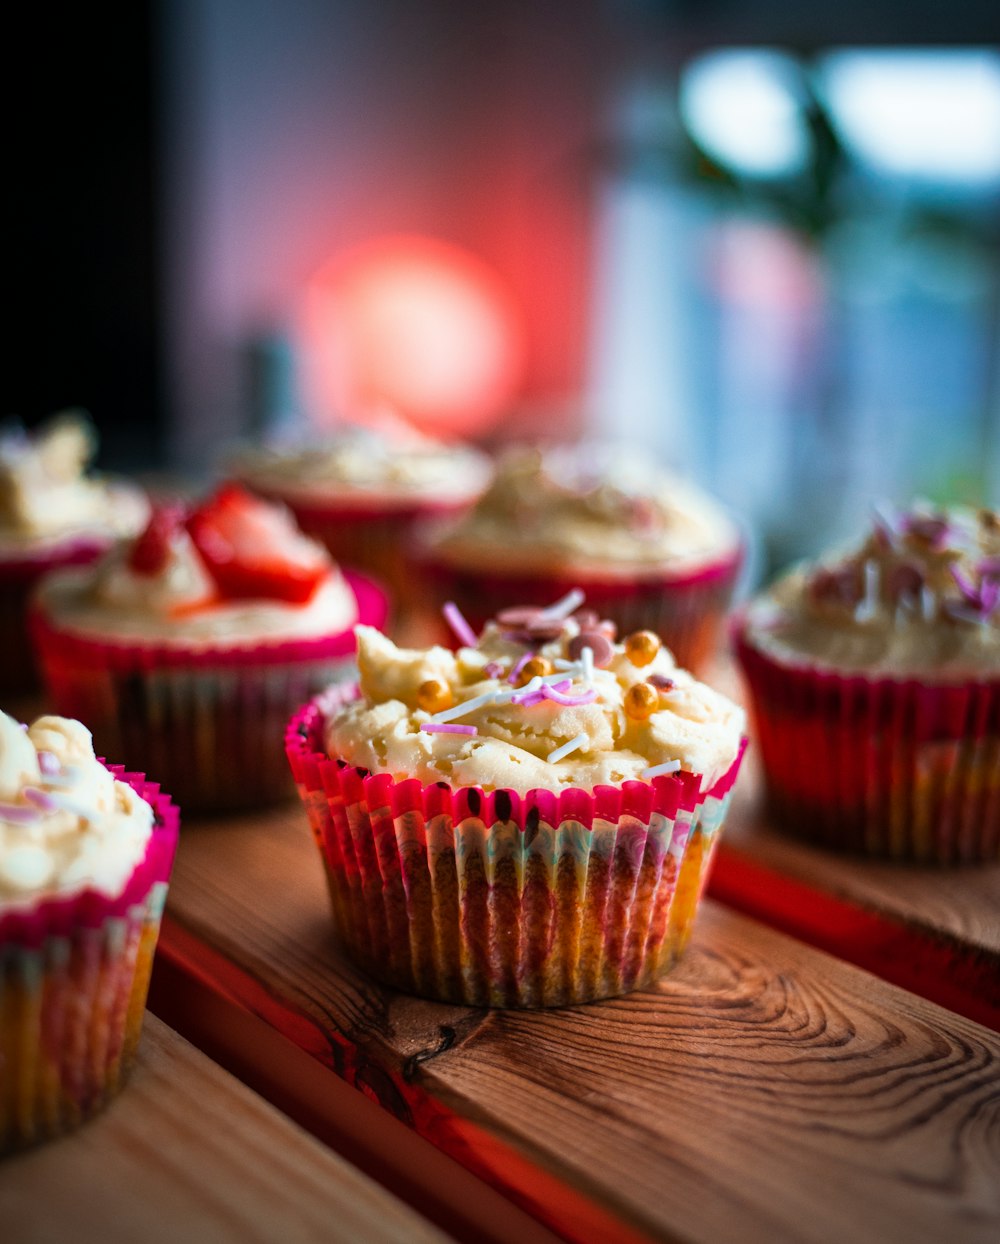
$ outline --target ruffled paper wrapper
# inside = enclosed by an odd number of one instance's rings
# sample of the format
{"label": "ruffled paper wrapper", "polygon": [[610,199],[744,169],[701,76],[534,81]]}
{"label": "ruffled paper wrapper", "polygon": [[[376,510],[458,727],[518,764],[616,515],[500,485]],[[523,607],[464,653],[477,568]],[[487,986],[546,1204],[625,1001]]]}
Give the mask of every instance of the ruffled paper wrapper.
{"label": "ruffled paper wrapper", "polygon": [[549,606],[575,587],[586,592],[586,605],[617,624],[620,636],[639,630],[650,630],[660,636],[682,668],[701,672],[710,665],[719,645],[723,622],[733,597],[743,561],[743,548],[739,547],[703,566],[680,573],[634,578],[580,574],[530,574],[489,566],[476,570],[455,566],[426,547],[419,552],[420,567],[436,607],[453,600],[476,631],[511,604]]}
{"label": "ruffled paper wrapper", "polygon": [[92,890],[40,900],[29,907],[0,912],[0,1155],[64,1134],[101,1110],[123,1087],[138,1045],[158,932],[178,837],[178,810],[157,785],[115,766],[108,766],[115,777],[126,782],[155,808],[154,830],[145,855],[117,898]]}
{"label": "ruffled paper wrapper", "polygon": [[340,687],[303,708],[288,724],[286,751],[323,862],[339,939],[353,960],[376,979],[403,991],[458,1004],[503,1007],[561,1006],[621,994],[650,983],[672,966],[688,941],[743,752],[706,794],[699,791],[699,777],[685,773],[594,790],[530,791],[527,796],[372,775],[323,754],[322,733],[327,716],[356,693]]}
{"label": "ruffled paper wrapper", "polygon": [[361,496],[355,505],[341,499],[327,502],[299,499],[250,485],[261,495],[283,504],[291,511],[302,530],[322,543],[338,563],[350,564],[370,573],[388,586],[394,602],[401,610],[409,612],[427,603],[421,579],[414,572],[411,551],[415,532],[425,521],[455,518],[472,504],[476,495],[473,491],[453,502],[430,498]]}
{"label": "ruffled paper wrapper", "polygon": [[41,680],[30,638],[28,624],[29,602],[35,587],[41,578],[50,571],[90,564],[103,554],[112,543],[110,539],[80,537],[54,544],[44,550],[13,556],[0,554],[0,674],[0,694],[7,696],[25,695],[37,690]]}
{"label": "ruffled paper wrapper", "polygon": [[748,642],[743,621],[734,626],[735,646],[751,695],[769,803],[777,820],[788,832],[830,848],[903,861],[931,864],[963,864],[1000,860],[1000,679],[949,683],[846,675],[774,659]]}
{"label": "ruffled paper wrapper", "polygon": [[[313,639],[186,649],[166,645],[105,642],[69,633],[36,610],[30,622],[53,711],[87,722],[99,753],[122,756],[127,766],[143,765],[160,776],[186,814],[257,808],[295,797],[280,744],[289,715],[301,702],[332,683],[355,678],[353,629]],[[358,621],[382,628],[388,613],[388,596],[374,582],[345,570],[345,576],[358,602]]]}

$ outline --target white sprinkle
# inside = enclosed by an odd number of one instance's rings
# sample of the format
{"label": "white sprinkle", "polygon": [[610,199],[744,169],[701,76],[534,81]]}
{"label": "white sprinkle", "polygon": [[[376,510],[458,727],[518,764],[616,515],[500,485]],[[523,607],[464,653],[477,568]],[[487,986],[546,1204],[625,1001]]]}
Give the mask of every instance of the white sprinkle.
{"label": "white sprinkle", "polygon": [[443,723],[458,717],[464,716],[478,708],[496,702],[497,692],[489,692],[454,705],[430,717],[429,721],[435,723]]}
{"label": "white sprinkle", "polygon": [[580,588],[573,588],[565,596],[550,606],[542,610],[538,616],[542,621],[556,621],[565,618],[583,603],[585,599],[585,594]]}
{"label": "white sprinkle", "polygon": [[573,671],[577,670],[579,666],[579,662],[567,660],[562,658],[556,658],[554,662],[556,669],[566,671]]}
{"label": "white sprinkle", "polygon": [[929,622],[933,621],[936,613],[936,597],[930,587],[925,584],[922,588],[920,597],[922,614],[925,621]]}
{"label": "white sprinkle", "polygon": [[649,780],[658,776],[675,773],[681,769],[681,760],[671,760],[645,769],[640,774],[641,778]]}
{"label": "white sprinkle", "polygon": [[588,645],[581,648],[581,662],[583,670],[583,676],[588,686],[592,685],[594,676],[594,668],[593,649]]}
{"label": "white sprinkle", "polygon": [[570,671],[563,671],[541,677],[540,686],[553,685],[561,682],[565,682]]}
{"label": "white sprinkle", "polygon": [[864,564],[864,597],[855,610],[855,620],[860,621],[869,621],[875,616],[878,598],[879,580],[879,567],[874,560],[869,559]]}
{"label": "white sprinkle", "polygon": [[582,731],[581,733],[555,749],[547,755],[546,759],[549,764],[554,763],[562,759],[566,756],[584,746],[588,741],[588,735]]}

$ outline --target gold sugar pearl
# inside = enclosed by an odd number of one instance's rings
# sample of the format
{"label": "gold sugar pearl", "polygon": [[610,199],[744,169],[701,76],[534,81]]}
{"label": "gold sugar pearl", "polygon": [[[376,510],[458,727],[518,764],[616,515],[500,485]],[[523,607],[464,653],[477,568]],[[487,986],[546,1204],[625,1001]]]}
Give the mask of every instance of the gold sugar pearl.
{"label": "gold sugar pearl", "polygon": [[519,673],[517,683],[518,687],[524,686],[535,677],[545,677],[553,672],[552,663],[547,659],[537,655],[530,658],[524,665]]}
{"label": "gold sugar pearl", "polygon": [[637,667],[645,667],[653,661],[661,649],[661,641],[656,634],[648,630],[633,632],[625,638],[624,643],[625,653],[631,663]]}
{"label": "gold sugar pearl", "polygon": [[646,682],[633,684],[625,694],[623,705],[625,713],[634,720],[640,721],[648,719],[660,706],[660,698],[658,690]]}
{"label": "gold sugar pearl", "polygon": [[445,682],[436,678],[431,678],[421,683],[417,690],[416,697],[418,706],[429,714],[434,714],[451,707],[454,701],[450,686]]}

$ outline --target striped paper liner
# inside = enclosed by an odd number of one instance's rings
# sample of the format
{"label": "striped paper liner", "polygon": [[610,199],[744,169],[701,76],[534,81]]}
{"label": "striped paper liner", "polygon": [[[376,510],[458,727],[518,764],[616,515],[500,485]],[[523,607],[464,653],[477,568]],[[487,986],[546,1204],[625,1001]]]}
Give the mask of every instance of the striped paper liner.
{"label": "striped paper liner", "polygon": [[1000,677],[979,681],[923,682],[915,678],[869,677],[816,668],[806,662],[780,662],[748,641],[744,620],[734,624],[735,649],[750,689],[769,803],[777,820],[788,832],[831,848],[902,861],[946,865],[1000,860]]}
{"label": "striped paper liner", "polygon": [[594,789],[534,790],[526,795],[371,775],[323,754],[322,734],[325,717],[357,692],[340,687],[300,709],[288,726],[285,749],[325,868],[337,934],[348,953],[367,973],[397,988],[427,997],[468,1005],[514,1007],[560,1006],[620,994],[650,983],[672,966],[687,943],[743,753],[707,793],[701,793],[699,775],[684,773]]}
{"label": "striped paper liner", "polygon": [[44,899],[0,913],[0,1155],[66,1133],[102,1109],[122,1087],[132,1064],[140,1034],[155,947],[178,836],[179,813],[172,801],[142,775],[109,765],[114,776],[126,782],[155,808],[154,830],[144,856],[119,894],[112,898],[92,890]]}

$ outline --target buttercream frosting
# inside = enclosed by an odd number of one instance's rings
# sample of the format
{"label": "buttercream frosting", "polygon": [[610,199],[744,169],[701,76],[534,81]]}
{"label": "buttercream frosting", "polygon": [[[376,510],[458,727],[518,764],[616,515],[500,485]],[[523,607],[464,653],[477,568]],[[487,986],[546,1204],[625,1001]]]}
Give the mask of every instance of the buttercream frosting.
{"label": "buttercream frosting", "polygon": [[112,898],[121,893],[137,865],[142,861],[153,829],[154,810],[126,784],[119,781],[96,759],[89,730],[74,719],[44,715],[27,728],[5,713],[0,713],[0,912],[35,902],[40,897],[72,894],[90,888]]}
{"label": "buttercream frosting", "polygon": [[161,644],[168,647],[253,645],[260,642],[315,638],[348,630],[357,619],[357,600],[340,571],[322,547],[296,531],[288,517],[284,539],[293,550],[304,546],[328,565],[327,573],[310,598],[302,603],[263,597],[233,600],[221,596],[190,535],[182,526],[170,532],[164,564],[154,573],[141,573],[132,568],[130,546],[113,549],[92,567],[56,572],[46,577],[37,592],[44,615],[66,632],[101,640]]}
{"label": "buttercream frosting", "polygon": [[389,420],[372,427],[350,427],[321,442],[296,446],[247,448],[234,456],[231,467],[235,477],[255,488],[302,503],[369,503],[426,499],[461,500],[472,498],[484,488],[490,472],[486,456],[467,446],[445,444],[427,437],[400,421]]}
{"label": "buttercream frosting", "polygon": [[141,528],[149,512],[147,503],[140,489],[124,483],[88,476],[87,471],[96,451],[96,434],[90,421],[79,412],[64,412],[30,435],[20,426],[0,433],[0,552],[15,553],[36,550],[77,537],[93,537],[109,541],[132,534]]}
{"label": "buttercream frosting", "polygon": [[[706,788],[727,770],[739,754],[745,715],[736,705],[677,667],[669,651],[661,647],[652,662],[640,668],[630,660],[623,645],[606,642],[603,668],[591,668],[584,657],[572,657],[594,621],[573,616],[532,638],[505,626],[502,621],[488,623],[477,642],[453,651],[437,646],[422,650],[401,648],[373,628],[356,627],[361,696],[332,714],[325,729],[329,754],[378,773],[494,789],[527,790],[618,785],[627,780],[651,780],[657,772],[680,768],[700,775]],[[632,685],[652,679],[657,682],[655,711],[640,721],[626,712],[626,697]],[[517,687],[509,680],[530,656],[540,657],[555,670],[542,684]],[[436,715],[421,707],[421,688],[430,683],[445,687],[444,700],[454,705]]]}
{"label": "buttercream frosting", "polygon": [[866,538],[855,548],[833,552],[817,564],[797,566],[748,606],[744,637],[754,646],[782,660],[802,661],[843,671],[934,680],[1000,674],[1000,518],[996,510],[940,509],[920,503],[905,513],[879,512]]}
{"label": "buttercream frosting", "polygon": [[544,450],[532,447],[514,447],[501,456],[491,486],[462,518],[438,533],[433,542],[436,554],[453,564],[481,567],[485,562],[521,571],[618,574],[625,576],[685,571],[734,553],[741,541],[736,527],[716,503],[689,484],[632,453],[585,445]]}

